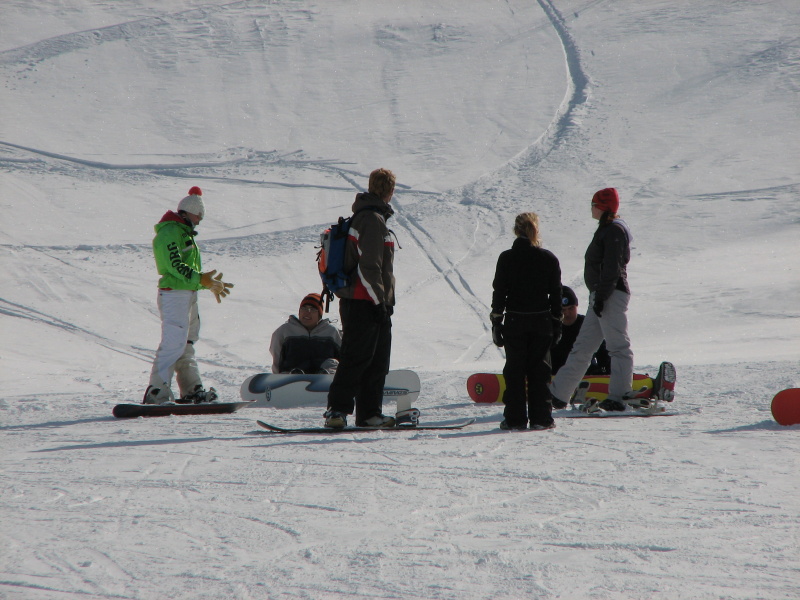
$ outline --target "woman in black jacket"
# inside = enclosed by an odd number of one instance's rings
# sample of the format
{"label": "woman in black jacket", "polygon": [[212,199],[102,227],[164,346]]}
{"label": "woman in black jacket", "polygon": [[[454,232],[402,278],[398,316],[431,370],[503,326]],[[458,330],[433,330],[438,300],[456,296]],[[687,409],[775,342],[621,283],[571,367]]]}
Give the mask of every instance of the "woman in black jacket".
{"label": "woman in black jacket", "polygon": [[539,220],[537,214],[530,212],[517,215],[513,231],[517,238],[510,249],[499,255],[493,286],[491,318],[495,343],[499,346],[505,346],[506,362],[503,373],[506,382],[504,419],[499,426],[503,429],[521,430],[527,428],[530,421],[530,429],[549,429],[555,427],[548,385],[551,375],[550,346],[560,335],[562,314],[561,305],[561,274],[559,261],[553,253],[542,248],[539,233]]}

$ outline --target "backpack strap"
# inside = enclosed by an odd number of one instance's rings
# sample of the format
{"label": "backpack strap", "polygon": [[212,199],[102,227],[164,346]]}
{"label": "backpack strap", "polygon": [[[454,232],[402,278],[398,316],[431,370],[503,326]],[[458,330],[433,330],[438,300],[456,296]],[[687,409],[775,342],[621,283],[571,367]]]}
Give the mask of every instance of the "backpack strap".
{"label": "backpack strap", "polygon": [[321,299],[325,299],[325,313],[329,313],[329,309],[330,303],[334,295],[324,286],[320,295]]}

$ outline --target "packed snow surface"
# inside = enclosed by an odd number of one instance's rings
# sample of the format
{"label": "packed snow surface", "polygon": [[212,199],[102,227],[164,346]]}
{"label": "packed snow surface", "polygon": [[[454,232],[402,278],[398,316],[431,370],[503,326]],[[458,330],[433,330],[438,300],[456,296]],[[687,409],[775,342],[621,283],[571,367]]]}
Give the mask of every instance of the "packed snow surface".
{"label": "packed snow surface", "polygon": [[[778,390],[800,386],[800,5],[794,0],[677,2],[670,0],[345,1],[165,0],[3,0],[0,7],[0,253],[2,268],[0,597],[16,600],[105,599],[654,599],[796,599],[800,594],[800,426],[782,427],[772,420],[769,401]],[[319,284],[314,258],[319,232],[348,210],[371,170],[382,165],[396,172],[397,295],[392,366],[420,373],[422,422],[478,421],[465,430],[281,436],[258,429],[256,418],[285,426],[322,425],[321,408],[247,408],[235,414],[118,420],[110,415],[114,404],[140,401],[160,334],[151,227],[196,184],[203,188],[207,214],[198,231],[205,267],[219,270],[237,287],[221,304],[201,293],[202,335],[197,350],[205,383],[234,401],[245,378],[269,368],[269,336]],[[541,218],[544,240],[586,309],[582,256],[595,226],[588,207],[592,192],[609,185],[620,190],[622,215],[633,230],[630,323],[637,371],[654,374],[663,359],[678,367],[677,416],[645,419],[559,419],[553,432],[500,432],[501,406],[471,404],[464,385],[471,372],[502,370],[504,353],[491,344],[488,316],[496,257],[511,245],[513,216],[533,209]]]}

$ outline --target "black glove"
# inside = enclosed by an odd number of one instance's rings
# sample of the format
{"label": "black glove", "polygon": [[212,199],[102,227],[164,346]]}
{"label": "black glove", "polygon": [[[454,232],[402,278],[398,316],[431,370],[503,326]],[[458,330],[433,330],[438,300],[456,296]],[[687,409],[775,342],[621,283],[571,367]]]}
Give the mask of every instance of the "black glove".
{"label": "black glove", "polygon": [[504,347],[503,324],[503,314],[498,315],[498,314],[493,313],[489,316],[492,324],[492,339],[494,344],[498,347]]}
{"label": "black glove", "polygon": [[504,347],[503,326],[504,325],[500,324],[492,327],[492,339],[494,344],[498,347]]}
{"label": "black glove", "polygon": [[388,315],[387,306],[382,303],[380,304],[374,305],[374,321],[379,324],[383,323],[388,319]]}
{"label": "black glove", "polygon": [[595,314],[599,317],[602,317],[602,313],[604,306],[604,301],[600,300],[595,300],[594,304],[593,305],[593,310]]}
{"label": "black glove", "polygon": [[551,347],[555,347],[560,341],[562,336],[562,329],[563,325],[561,320],[553,319],[552,329],[553,331],[552,338]]}

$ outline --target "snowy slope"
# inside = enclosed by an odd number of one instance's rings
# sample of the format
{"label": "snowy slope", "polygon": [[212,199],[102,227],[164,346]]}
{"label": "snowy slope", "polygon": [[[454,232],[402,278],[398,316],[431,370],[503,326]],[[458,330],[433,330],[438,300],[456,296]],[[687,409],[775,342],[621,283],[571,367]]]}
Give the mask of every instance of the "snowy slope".
{"label": "snowy slope", "polygon": [[[775,425],[768,410],[775,391],[800,384],[799,202],[800,8],[793,0],[676,3],[658,0],[521,0],[468,2],[135,0],[127,2],[6,0],[0,4],[0,258],[6,278],[0,298],[2,454],[0,596],[16,599],[87,598],[796,598],[800,583],[798,428]],[[118,421],[109,416],[114,403],[140,399],[159,334],[151,244],[152,225],[197,183],[208,208],[199,236],[206,267],[220,269],[237,287],[221,305],[202,296],[203,333],[198,352],[205,381],[233,400],[243,379],[269,365],[268,339],[305,293],[319,289],[313,254],[319,231],[348,209],[377,165],[395,170],[398,298],[392,367],[417,369],[424,383],[419,405],[427,422],[478,417],[476,425],[458,433],[381,433],[335,437],[275,437],[257,431],[253,420],[320,423],[319,409],[249,409],[235,415]],[[510,244],[513,215],[533,209],[542,217],[545,245],[560,257],[564,278],[586,302],[581,259],[594,227],[587,205],[594,190],[611,185],[621,190],[623,215],[633,230],[631,329],[638,370],[653,373],[662,359],[679,366],[677,418],[560,421],[555,432],[510,435],[499,432],[500,408],[469,404],[464,385],[469,373],[502,369],[503,354],[491,344],[487,324],[495,257]]]}

